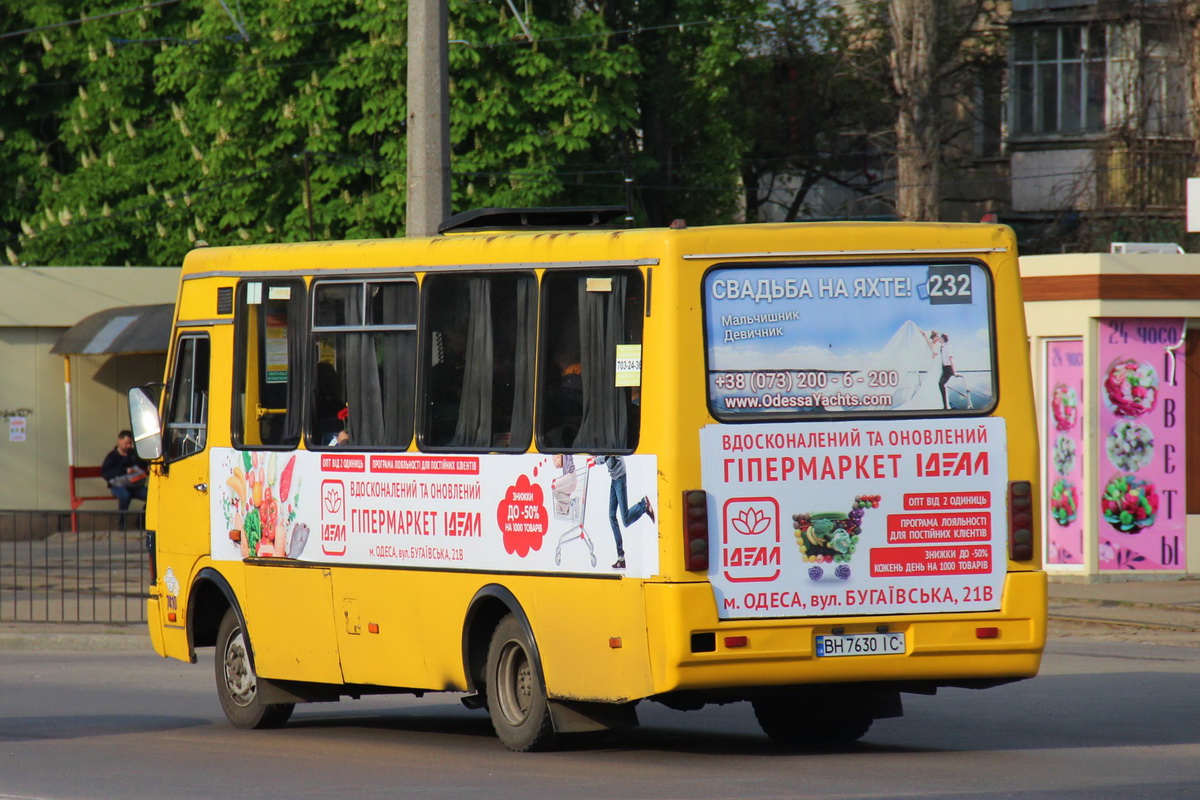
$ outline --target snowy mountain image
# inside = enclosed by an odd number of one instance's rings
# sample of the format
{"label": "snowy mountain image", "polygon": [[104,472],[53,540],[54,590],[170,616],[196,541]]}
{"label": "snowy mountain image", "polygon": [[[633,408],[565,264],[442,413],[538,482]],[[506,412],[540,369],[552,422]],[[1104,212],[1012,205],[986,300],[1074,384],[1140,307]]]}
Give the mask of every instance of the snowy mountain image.
{"label": "snowy mountain image", "polygon": [[[833,413],[840,411],[912,411],[952,409],[968,410],[989,408],[992,394],[991,353],[987,326],[967,327],[959,326],[923,329],[910,318],[897,325],[881,349],[868,350],[863,336],[847,336],[824,347],[795,339],[813,338],[799,326],[784,328],[790,348],[775,340],[769,348],[762,342],[746,343],[737,348],[722,348],[709,354],[709,387],[715,405],[725,404],[726,409],[782,413]],[[946,379],[946,400],[943,404],[942,377],[949,374],[943,363],[953,364],[953,374]]]}

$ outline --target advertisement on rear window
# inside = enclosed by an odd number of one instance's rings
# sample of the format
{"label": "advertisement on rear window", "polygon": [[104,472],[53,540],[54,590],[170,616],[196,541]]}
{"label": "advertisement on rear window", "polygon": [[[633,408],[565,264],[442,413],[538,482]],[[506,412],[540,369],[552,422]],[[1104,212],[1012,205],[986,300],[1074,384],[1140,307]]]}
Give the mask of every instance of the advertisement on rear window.
{"label": "advertisement on rear window", "polygon": [[976,421],[954,420],[894,422],[712,425],[701,430],[703,483],[709,499],[710,573],[720,615],[724,619],[998,610],[1007,563],[1007,460],[1005,420],[990,418]]}
{"label": "advertisement on rear window", "polygon": [[991,408],[995,394],[990,312],[990,282],[986,270],[978,264],[783,266],[713,269],[704,279],[709,406],[719,420],[787,415],[835,416],[856,414],[977,413]]}
{"label": "advertisement on rear window", "polygon": [[261,452],[211,448],[210,467],[215,490],[210,495],[212,559],[285,558],[307,562],[425,568],[650,576],[658,572],[657,465],[655,456],[431,454],[425,453],[362,453],[331,446],[327,451]]}

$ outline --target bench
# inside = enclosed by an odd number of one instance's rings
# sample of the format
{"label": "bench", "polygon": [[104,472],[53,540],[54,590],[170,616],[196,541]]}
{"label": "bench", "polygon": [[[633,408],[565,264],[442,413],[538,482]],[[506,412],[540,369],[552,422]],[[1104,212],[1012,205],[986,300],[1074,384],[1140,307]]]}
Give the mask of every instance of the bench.
{"label": "bench", "polygon": [[102,495],[78,495],[77,480],[96,479],[103,480],[102,467],[98,466],[69,466],[70,488],[70,504],[73,511],[78,509],[84,502],[95,501],[114,500],[113,494],[107,491]]}

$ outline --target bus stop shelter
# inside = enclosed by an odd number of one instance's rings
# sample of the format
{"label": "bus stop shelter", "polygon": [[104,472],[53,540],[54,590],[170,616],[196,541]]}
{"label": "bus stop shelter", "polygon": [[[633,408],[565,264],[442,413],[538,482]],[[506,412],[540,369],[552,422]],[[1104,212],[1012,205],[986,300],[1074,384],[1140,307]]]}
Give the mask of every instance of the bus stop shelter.
{"label": "bus stop shelter", "polygon": [[65,331],[50,352],[63,357],[67,443],[67,458],[70,502],[73,512],[87,501],[109,501],[113,498],[102,481],[99,464],[80,465],[74,434],[81,404],[74,399],[72,380],[72,359],[83,357],[147,357],[157,365],[156,377],[162,374],[162,363],[169,345],[173,313],[173,303],[110,308],[90,315]]}

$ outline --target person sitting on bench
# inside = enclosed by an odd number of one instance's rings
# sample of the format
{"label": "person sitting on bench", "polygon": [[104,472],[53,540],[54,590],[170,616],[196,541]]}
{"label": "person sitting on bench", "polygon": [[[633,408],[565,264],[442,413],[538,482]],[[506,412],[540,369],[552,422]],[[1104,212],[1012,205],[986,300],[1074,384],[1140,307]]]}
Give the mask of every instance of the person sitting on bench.
{"label": "person sitting on bench", "polygon": [[121,430],[118,435],[116,446],[106,455],[101,468],[102,476],[108,484],[111,493],[117,499],[119,511],[126,511],[129,507],[131,500],[137,499],[145,503],[147,496],[147,487],[148,463],[137,456],[135,449],[132,432],[128,430]]}

